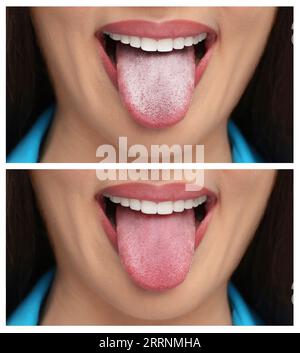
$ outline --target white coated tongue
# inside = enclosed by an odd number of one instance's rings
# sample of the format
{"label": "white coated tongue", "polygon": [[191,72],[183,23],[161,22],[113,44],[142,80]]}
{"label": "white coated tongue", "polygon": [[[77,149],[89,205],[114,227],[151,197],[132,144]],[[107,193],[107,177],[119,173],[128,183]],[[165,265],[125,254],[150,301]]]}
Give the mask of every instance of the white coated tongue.
{"label": "white coated tongue", "polygon": [[119,92],[124,105],[134,119],[141,125],[152,128],[160,128],[172,125],[179,121],[185,116],[190,105],[194,89],[195,77],[195,54],[193,46],[165,53],[157,52],[146,52],[140,49],[136,49],[118,42],[116,50],[117,71]]}
{"label": "white coated tongue", "polygon": [[187,275],[191,265],[194,252],[195,242],[195,232],[196,230],[194,209],[186,210],[180,213],[174,213],[170,215],[147,215],[138,211],[134,211],[127,207],[117,206],[116,215],[118,250],[120,258],[126,271],[137,285],[147,290],[160,291],[172,288],[178,285],[184,280]]}

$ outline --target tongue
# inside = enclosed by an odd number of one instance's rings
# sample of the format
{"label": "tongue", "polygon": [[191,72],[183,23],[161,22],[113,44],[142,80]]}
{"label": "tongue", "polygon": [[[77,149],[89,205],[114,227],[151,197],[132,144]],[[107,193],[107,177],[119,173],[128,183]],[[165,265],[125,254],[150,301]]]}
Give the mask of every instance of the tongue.
{"label": "tongue", "polygon": [[119,255],[126,270],[136,284],[143,288],[148,290],[159,291],[169,289],[174,287],[181,283],[185,278],[190,268],[194,252],[195,236],[195,216],[193,210],[186,210],[181,213],[174,213],[170,215],[147,215],[118,205],[116,215],[117,227],[118,247]]}
{"label": "tongue", "polygon": [[189,107],[194,89],[195,69],[195,57],[194,48],[190,47],[180,50],[174,50],[168,53],[148,52],[118,43],[116,53],[119,94],[125,106],[135,120],[142,125],[151,128],[160,128],[172,125],[181,120],[186,114]]}

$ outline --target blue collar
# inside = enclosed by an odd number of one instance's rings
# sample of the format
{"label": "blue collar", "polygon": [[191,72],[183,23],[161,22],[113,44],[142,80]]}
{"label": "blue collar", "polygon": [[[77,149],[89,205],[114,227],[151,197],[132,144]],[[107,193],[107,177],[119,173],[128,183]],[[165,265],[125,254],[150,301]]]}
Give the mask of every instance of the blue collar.
{"label": "blue collar", "polygon": [[[51,286],[54,276],[54,271],[52,270],[48,272],[39,280],[30,293],[23,301],[10,317],[7,321],[7,325],[14,326],[33,326],[38,325],[41,306]],[[228,287],[228,295],[232,313],[232,319],[233,325],[240,326],[246,326],[261,325],[262,323],[251,309],[247,305],[237,290],[231,282]]]}
{"label": "blue collar", "polygon": [[[42,143],[46,133],[51,123],[55,111],[54,106],[51,106],[41,115],[29,131],[23,138],[9,155],[7,158],[7,163],[35,163],[39,161],[39,154]],[[228,134],[231,145],[232,153],[232,159],[234,163],[256,163],[262,161],[255,151],[251,147],[247,142],[233,121],[229,121],[228,126]]]}

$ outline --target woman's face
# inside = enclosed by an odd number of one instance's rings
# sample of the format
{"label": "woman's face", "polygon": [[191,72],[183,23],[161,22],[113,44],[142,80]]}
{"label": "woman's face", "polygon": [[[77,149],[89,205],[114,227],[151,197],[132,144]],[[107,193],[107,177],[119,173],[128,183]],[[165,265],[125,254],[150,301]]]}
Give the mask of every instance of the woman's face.
{"label": "woman's face", "polygon": [[185,176],[180,182],[165,181],[147,182],[115,181],[99,181],[94,170],[34,170],[32,174],[33,184],[55,253],[57,261],[58,272],[64,283],[70,283],[77,296],[88,296],[124,315],[149,322],[166,322],[197,311],[208,310],[220,297],[226,298],[226,290],[228,282],[251,240],[262,216],[273,185],[275,172],[270,170],[205,170],[203,186],[195,191],[186,190]]}
{"label": "woman's face", "polygon": [[[108,7],[48,8],[31,9],[32,18],[55,88],[58,106],[56,130],[61,144],[69,144],[61,150],[74,150],[68,160],[94,161],[97,146],[107,143],[117,146],[119,136],[127,136],[129,145],[141,143],[148,147],[152,144],[183,145],[205,144],[205,161],[228,161],[229,155],[225,153],[229,148],[226,131],[227,120],[245,88],[264,50],[276,10],[271,7],[215,7],[179,8],[173,7],[133,8]],[[120,44],[120,34],[123,42],[128,44]]]}

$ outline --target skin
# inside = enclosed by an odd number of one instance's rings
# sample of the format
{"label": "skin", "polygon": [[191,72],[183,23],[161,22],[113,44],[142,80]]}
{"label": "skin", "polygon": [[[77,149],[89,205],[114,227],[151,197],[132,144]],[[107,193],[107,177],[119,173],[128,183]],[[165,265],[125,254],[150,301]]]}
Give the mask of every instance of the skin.
{"label": "skin", "polygon": [[[121,183],[117,181],[98,181],[94,170],[33,170],[31,173],[33,185],[46,224],[57,262],[57,270],[54,282],[47,300],[41,324],[54,325],[90,324],[107,325],[170,325],[174,324],[217,325],[231,325],[231,315],[227,295],[227,286],[232,274],[239,263],[253,236],[262,216],[273,186],[276,172],[271,170],[205,170],[204,186],[215,192],[219,198],[207,230],[199,246],[195,252],[190,272],[182,283],[173,289],[158,293],[147,291],[135,285],[124,269],[116,252],[104,231],[99,216],[99,206],[95,199],[95,195],[108,186]],[[155,183],[167,183],[160,181]]]}
{"label": "skin", "polygon": [[[275,7],[226,7],[168,8],[162,7],[142,8],[127,8],[113,7],[93,8],[35,7],[31,9],[33,23],[44,55],[54,87],[57,100],[57,108],[54,120],[46,141],[42,161],[47,162],[99,162],[95,152],[99,145],[106,144],[117,146],[119,136],[128,136],[128,145],[143,143],[148,149],[151,144],[205,145],[205,162],[231,162],[230,147],[227,134],[227,122],[231,112],[238,102],[258,63],[266,44],[273,22],[276,11]],[[118,92],[109,79],[98,53],[99,44],[94,33],[105,24],[127,19],[140,19],[160,22],[175,19],[184,19],[196,21],[206,24],[217,31],[218,39],[208,66],[195,90],[191,106],[185,118],[175,126],[159,130],[142,127],[133,120],[121,102]]]}

